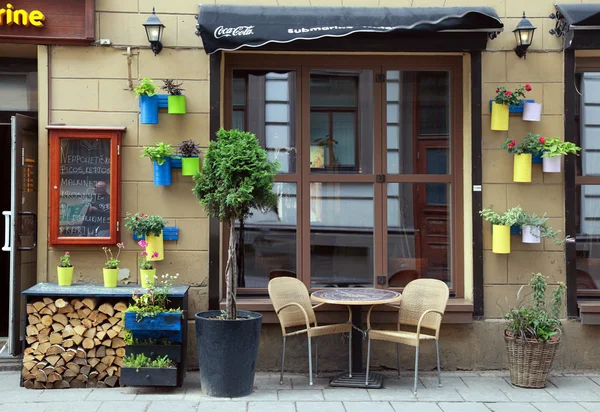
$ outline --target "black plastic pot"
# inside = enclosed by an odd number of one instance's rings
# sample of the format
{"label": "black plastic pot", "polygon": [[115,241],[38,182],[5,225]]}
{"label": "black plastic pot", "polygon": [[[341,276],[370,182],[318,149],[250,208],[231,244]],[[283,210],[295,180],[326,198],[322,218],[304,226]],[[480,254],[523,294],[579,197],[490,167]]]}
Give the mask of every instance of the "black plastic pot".
{"label": "black plastic pot", "polygon": [[262,318],[260,313],[245,311],[238,311],[238,320],[222,320],[213,318],[223,315],[220,310],[195,313],[195,319],[201,386],[203,391],[210,396],[219,397],[240,397],[252,394]]}

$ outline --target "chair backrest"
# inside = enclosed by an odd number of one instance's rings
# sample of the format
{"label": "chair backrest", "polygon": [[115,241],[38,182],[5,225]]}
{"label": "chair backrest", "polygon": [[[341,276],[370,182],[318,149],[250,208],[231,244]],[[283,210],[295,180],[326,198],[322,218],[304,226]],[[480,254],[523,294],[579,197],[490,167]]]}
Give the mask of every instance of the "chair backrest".
{"label": "chair backrest", "polygon": [[[420,318],[426,310],[433,309],[443,312],[445,312],[446,307],[449,296],[449,291],[448,287],[444,282],[434,279],[418,279],[409,283],[404,289],[400,306],[398,320],[398,324],[405,325],[417,326]],[[435,313],[429,313],[424,318],[421,324],[422,327],[438,331],[441,323],[441,316]]]}
{"label": "chair backrest", "polygon": [[[307,314],[311,325],[316,324],[316,319],[308,291],[303,282],[295,278],[289,277],[279,277],[271,280],[268,285],[268,293],[275,309],[277,311],[287,304],[293,302],[301,305]],[[293,305],[278,313],[278,317],[282,327],[283,328],[306,325],[305,317],[301,309]]]}
{"label": "chair backrest", "polygon": [[415,280],[419,278],[419,274],[418,271],[411,269],[407,270],[402,270],[397,272],[389,278],[388,283],[389,287],[404,287],[410,282]]}
{"label": "chair backrest", "polygon": [[289,270],[281,269],[274,269],[269,272],[269,280],[280,277],[290,277],[295,278],[297,277],[295,272]]}

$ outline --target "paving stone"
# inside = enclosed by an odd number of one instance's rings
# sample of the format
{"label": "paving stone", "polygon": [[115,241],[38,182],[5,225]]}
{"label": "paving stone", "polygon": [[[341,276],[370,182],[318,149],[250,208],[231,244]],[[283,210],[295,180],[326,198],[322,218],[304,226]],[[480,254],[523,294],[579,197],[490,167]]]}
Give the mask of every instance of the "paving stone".
{"label": "paving stone", "polygon": [[458,392],[456,389],[437,388],[435,389],[422,389],[418,390],[416,396],[418,401],[421,402],[432,401],[439,402],[443,401],[448,402],[460,402],[464,400],[462,396]]}
{"label": "paving stone", "polygon": [[368,392],[370,396],[373,401],[417,401],[416,397],[413,393],[411,389],[405,388],[393,388],[389,389],[369,389]]}
{"label": "paving stone", "polygon": [[139,400],[137,401],[117,401],[103,402],[100,406],[97,412],[145,412],[148,407],[148,402],[139,401]]}
{"label": "paving stone", "polygon": [[[196,388],[192,389],[187,389],[184,396],[183,401],[209,402],[214,401],[217,399],[209,396],[203,392],[202,392],[200,388]],[[218,398],[219,401],[230,401],[232,398]]]}
{"label": "paving stone", "polygon": [[28,390],[19,388],[21,389],[18,390],[2,392],[0,395],[0,401],[3,403],[14,403],[33,402],[37,402],[40,397],[44,391],[42,390]]}
{"label": "paving stone", "polygon": [[[408,388],[412,390],[414,386],[414,376],[404,376],[399,379],[395,376],[394,377],[386,378],[384,381],[384,388]],[[425,388],[420,378],[417,383],[417,389]],[[437,383],[437,377],[436,380]]]}
{"label": "paving stone", "polygon": [[312,390],[308,389],[306,390],[282,390],[278,391],[278,399],[281,401],[325,401],[322,390]]}
{"label": "paving stone", "polygon": [[461,379],[469,388],[478,389],[506,389],[510,388],[510,386],[503,377],[465,377]]}
{"label": "paving stone", "polygon": [[600,385],[593,380],[587,377],[577,376],[579,377],[553,377],[549,378],[550,382],[559,389],[576,390],[588,389],[596,391],[600,391]]}
{"label": "paving stone", "polygon": [[97,412],[101,406],[102,403],[98,401],[87,401],[85,402],[78,402],[75,404],[72,402],[58,402],[46,403],[45,408],[42,410],[45,412],[63,412],[72,410],[76,409],[79,412]]}
{"label": "paving stone", "polygon": [[600,403],[584,402],[580,402],[579,405],[583,407],[585,409],[590,412],[600,412]]}
{"label": "paving stone", "polygon": [[[92,391],[92,389],[69,389],[67,390],[45,390],[37,397],[37,401],[42,402],[50,402],[83,401]],[[33,391],[29,390],[27,396]]]}
{"label": "paving stone", "polygon": [[5,412],[33,412],[31,411],[39,412],[43,412],[48,404],[44,403],[13,403],[1,404],[0,402],[0,411]]}
{"label": "paving stone", "polygon": [[346,412],[342,402],[297,402],[296,405],[297,412]]}
{"label": "paving stone", "polygon": [[[459,377],[446,377],[445,374],[442,374],[442,388],[450,388],[454,389],[461,388],[467,388],[465,382]],[[420,380],[425,388],[433,389],[438,387],[438,381],[437,377],[421,377]]]}
{"label": "paving stone", "polygon": [[137,389],[137,396],[134,400],[151,401],[176,400],[183,400],[187,390],[182,388],[143,388],[141,389]]}
{"label": "paving stone", "polygon": [[559,402],[600,402],[600,396],[594,392],[590,390],[584,390],[551,388],[547,388],[546,391]]}
{"label": "paving stone", "polygon": [[485,406],[485,404],[479,403],[449,403],[441,402],[437,405],[445,412],[490,412],[490,409]]}
{"label": "paving stone", "polygon": [[103,388],[101,389],[95,389],[84,399],[87,401],[133,401],[138,394],[126,391],[121,388],[117,389],[111,389]]}
{"label": "paving stone", "polygon": [[323,391],[324,397],[326,401],[368,401],[372,399],[366,389],[352,388],[334,388],[332,389],[324,389]]}
{"label": "paving stone", "polygon": [[[288,389],[292,389],[292,379],[284,374],[283,383],[284,384],[280,384],[280,378],[279,374],[270,374],[265,376],[259,375],[255,376],[254,383],[254,388],[257,390],[269,390]],[[314,389],[319,389],[318,387]]]}
{"label": "paving stone", "polygon": [[213,401],[211,402],[200,402],[197,409],[198,412],[246,412],[247,408],[247,402],[217,402]]}
{"label": "paving stone", "polygon": [[291,379],[293,389],[320,389],[329,388],[331,379],[330,377],[325,377],[313,378],[313,386],[309,385],[308,376],[304,377],[296,375]]}
{"label": "paving stone", "polygon": [[[536,408],[541,412],[555,412],[559,411],[578,412],[587,412],[584,407],[574,402],[565,402],[560,404],[552,403],[533,403],[532,405]],[[561,407],[557,408],[557,406],[558,405]]]}
{"label": "paving stone", "polygon": [[389,402],[343,402],[346,412],[395,412]]}
{"label": "paving stone", "polygon": [[442,412],[435,402],[391,402],[391,405],[396,412]]}
{"label": "paving stone", "polygon": [[514,411],[523,412],[539,412],[536,408],[529,403],[519,402],[502,402],[498,403],[487,403],[486,405],[491,411],[496,412],[516,412]]}
{"label": "paving stone", "polygon": [[470,389],[457,389],[458,393],[463,397],[465,401],[470,402],[508,402],[509,398],[499,389],[487,388],[480,388],[474,389],[468,388]]}
{"label": "paving stone", "polygon": [[256,390],[250,395],[243,398],[236,398],[239,400],[243,399],[245,401],[278,401],[277,390]]}
{"label": "paving stone", "polygon": [[554,402],[557,400],[543,389],[528,389],[522,388],[514,387],[507,390],[501,390],[511,401],[516,402]]}
{"label": "paving stone", "polygon": [[267,401],[263,402],[249,402],[247,411],[250,412],[295,412],[295,406],[293,402],[274,402]]}
{"label": "paving stone", "polygon": [[146,412],[163,412],[167,411],[188,412],[196,412],[198,408],[198,402],[188,401],[151,401],[149,407]]}

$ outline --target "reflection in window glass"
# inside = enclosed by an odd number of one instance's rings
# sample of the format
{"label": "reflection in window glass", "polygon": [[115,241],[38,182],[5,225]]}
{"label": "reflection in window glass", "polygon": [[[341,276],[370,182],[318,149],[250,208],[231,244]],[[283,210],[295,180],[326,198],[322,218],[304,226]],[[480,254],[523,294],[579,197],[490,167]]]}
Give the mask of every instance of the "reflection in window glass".
{"label": "reflection in window glass", "polygon": [[576,237],[576,260],[577,272],[576,276],[578,289],[599,289],[600,283],[600,185],[582,185],[577,187],[577,193],[576,198],[577,202]]}
{"label": "reflection in window glass", "polygon": [[[442,280],[452,287],[451,265],[450,208],[446,194],[450,192],[450,185],[441,183],[436,184],[388,183],[387,201],[388,215],[388,287],[403,287],[411,281],[420,278],[432,278]],[[434,187],[441,192],[443,196],[429,188]]]}
{"label": "reflection in window glass", "polygon": [[[239,287],[254,288],[267,288],[269,280],[274,277],[283,276],[296,276],[297,214],[296,183],[276,183],[273,188],[279,199],[277,212],[262,213],[256,210],[244,223],[244,282],[238,282]],[[239,225],[237,232],[239,237]]]}
{"label": "reflection in window glass", "polygon": [[311,285],[315,287],[338,286],[372,286],[374,274],[374,238],[373,234],[374,216],[373,184],[359,183],[314,183],[310,185],[311,206],[310,215],[310,235]]}
{"label": "reflection in window glass", "polygon": [[579,97],[581,101],[580,108],[580,128],[579,145],[582,149],[578,161],[578,166],[579,174],[585,176],[600,176],[600,73],[583,73],[581,76],[581,96]]}

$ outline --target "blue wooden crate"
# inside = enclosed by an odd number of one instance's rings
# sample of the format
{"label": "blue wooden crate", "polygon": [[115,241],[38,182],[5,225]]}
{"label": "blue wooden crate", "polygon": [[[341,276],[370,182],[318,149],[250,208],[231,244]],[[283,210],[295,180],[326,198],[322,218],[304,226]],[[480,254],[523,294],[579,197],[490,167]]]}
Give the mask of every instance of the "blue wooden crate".
{"label": "blue wooden crate", "polygon": [[[179,228],[175,226],[166,226],[163,230],[163,240],[166,241],[177,241],[179,238]],[[137,242],[146,238],[145,235],[139,235],[135,233],[133,235],[133,240]]]}
{"label": "blue wooden crate", "polygon": [[181,169],[182,167],[182,160],[181,156],[172,156],[171,159],[171,167],[172,169],[176,168],[177,169]]}
{"label": "blue wooden crate", "polygon": [[[509,105],[509,113],[523,113],[524,108],[524,104],[522,104],[517,106],[513,105]],[[525,102],[534,103],[535,101],[531,99],[525,99],[527,100],[522,100],[522,102]],[[489,103],[490,111],[491,112],[492,110],[492,104],[495,100],[490,100],[490,105]]]}
{"label": "blue wooden crate", "polygon": [[164,338],[165,339],[172,343],[182,343],[182,330],[137,330],[135,331],[131,331],[133,338],[142,341],[155,340],[160,343]]}
{"label": "blue wooden crate", "polygon": [[182,342],[182,313],[170,312],[157,313],[153,316],[140,317],[138,321],[138,314],[134,312],[125,312],[125,328],[131,332],[134,338],[142,341],[151,339],[159,341],[166,339],[172,342]]}
{"label": "blue wooden crate", "polygon": [[161,108],[168,108],[168,94],[158,94],[158,107]]}

